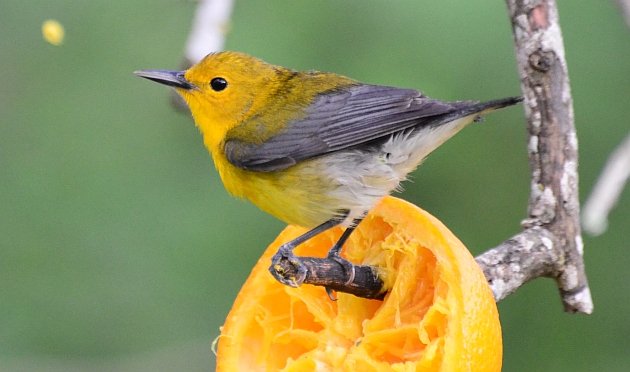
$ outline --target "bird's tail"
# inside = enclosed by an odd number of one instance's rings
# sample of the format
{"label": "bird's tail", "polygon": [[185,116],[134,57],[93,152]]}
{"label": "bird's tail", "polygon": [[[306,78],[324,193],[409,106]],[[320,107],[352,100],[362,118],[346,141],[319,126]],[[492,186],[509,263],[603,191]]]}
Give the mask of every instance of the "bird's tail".
{"label": "bird's tail", "polygon": [[475,115],[474,121],[479,121],[482,115],[496,110],[502,108],[514,105],[523,101],[523,97],[506,97],[508,98],[497,99],[489,101],[483,102],[468,101],[450,102],[455,106],[455,110],[441,116],[440,119],[434,124],[444,124],[457,119]]}
{"label": "bird's tail", "polygon": [[506,97],[508,98],[497,99],[489,101],[476,103],[472,105],[467,105],[467,107],[463,107],[460,112],[461,117],[467,116],[473,114],[477,114],[482,115],[498,109],[514,105],[523,101],[523,97]]}

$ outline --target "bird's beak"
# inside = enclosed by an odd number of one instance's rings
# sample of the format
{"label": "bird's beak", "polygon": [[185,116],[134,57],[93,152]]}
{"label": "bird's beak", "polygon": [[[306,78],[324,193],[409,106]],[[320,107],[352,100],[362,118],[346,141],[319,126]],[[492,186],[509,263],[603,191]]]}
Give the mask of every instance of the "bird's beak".
{"label": "bird's beak", "polygon": [[185,79],[184,75],[185,71],[154,70],[141,70],[137,71],[133,71],[135,75],[169,86],[186,90],[196,89],[196,86]]}

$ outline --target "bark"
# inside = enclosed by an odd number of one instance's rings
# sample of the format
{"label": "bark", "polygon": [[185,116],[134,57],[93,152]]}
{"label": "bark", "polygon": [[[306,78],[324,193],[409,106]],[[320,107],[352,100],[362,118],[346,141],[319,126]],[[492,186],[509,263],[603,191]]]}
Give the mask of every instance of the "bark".
{"label": "bark", "polygon": [[577,138],[575,132],[572,101],[556,2],[552,0],[507,0],[509,14],[512,24],[516,55],[528,128],[528,152],[531,171],[531,191],[528,209],[528,216],[522,223],[524,231],[501,245],[477,257],[498,301],[514,291],[526,282],[537,277],[550,277],[556,280],[565,311],[591,314],[593,306],[583,262],[583,246],[579,222]]}

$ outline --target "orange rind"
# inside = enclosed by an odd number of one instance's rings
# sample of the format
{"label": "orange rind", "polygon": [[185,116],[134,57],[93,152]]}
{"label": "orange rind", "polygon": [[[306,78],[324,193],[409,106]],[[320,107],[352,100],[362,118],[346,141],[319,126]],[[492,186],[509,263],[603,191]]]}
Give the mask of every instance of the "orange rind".
{"label": "orange rind", "polygon": [[[305,229],[289,225],[267,249],[254,268],[237,297],[222,329],[218,342],[217,371],[500,371],[502,360],[501,330],[496,304],[483,274],[468,250],[439,220],[414,205],[393,197],[386,197],[372,210],[346,243],[342,255],[355,264],[370,265],[377,268],[388,292],[383,301],[365,299],[337,292],[337,301],[331,301],[323,288],[306,285],[296,288],[284,286],[275,281],[267,271],[271,258],[280,245],[304,233]],[[343,231],[340,227],[321,234],[296,248],[296,255],[323,257]]]}

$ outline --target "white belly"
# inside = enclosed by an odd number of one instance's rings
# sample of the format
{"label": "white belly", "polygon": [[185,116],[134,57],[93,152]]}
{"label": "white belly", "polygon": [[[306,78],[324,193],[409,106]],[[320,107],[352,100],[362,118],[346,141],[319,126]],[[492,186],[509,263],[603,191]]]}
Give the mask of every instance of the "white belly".
{"label": "white belly", "polygon": [[394,135],[382,144],[369,150],[365,149],[357,149],[341,151],[315,159],[312,164],[319,172],[323,167],[330,180],[331,186],[328,190],[328,195],[332,198],[338,200],[338,210],[346,210],[351,211],[344,222],[345,227],[351,225],[354,219],[362,217],[364,213],[368,211],[383,197],[399,188],[400,183],[406,179],[408,174],[416,168],[427,155],[467,125],[472,122],[476,115],[472,115],[440,126],[401,133]]}

